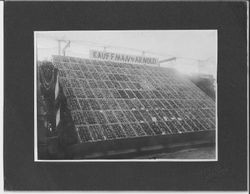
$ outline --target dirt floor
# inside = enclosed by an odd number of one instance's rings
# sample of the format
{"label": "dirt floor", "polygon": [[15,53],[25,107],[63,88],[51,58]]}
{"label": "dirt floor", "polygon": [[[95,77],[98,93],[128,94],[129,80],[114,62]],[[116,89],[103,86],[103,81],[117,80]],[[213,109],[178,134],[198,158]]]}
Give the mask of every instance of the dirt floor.
{"label": "dirt floor", "polygon": [[141,157],[139,158],[155,159],[215,159],[216,156],[215,147],[213,146],[209,147],[191,148],[187,149],[178,151],[170,153],[160,153],[147,156]]}

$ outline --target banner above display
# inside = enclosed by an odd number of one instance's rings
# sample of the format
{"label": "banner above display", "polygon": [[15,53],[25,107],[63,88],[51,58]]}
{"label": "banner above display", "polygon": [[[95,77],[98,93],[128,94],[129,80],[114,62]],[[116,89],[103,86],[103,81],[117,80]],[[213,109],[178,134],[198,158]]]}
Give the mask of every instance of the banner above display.
{"label": "banner above display", "polygon": [[90,58],[101,60],[109,61],[126,63],[141,64],[155,65],[158,64],[158,60],[157,58],[141,56],[129,55],[117,53],[107,52],[104,51],[90,50]]}

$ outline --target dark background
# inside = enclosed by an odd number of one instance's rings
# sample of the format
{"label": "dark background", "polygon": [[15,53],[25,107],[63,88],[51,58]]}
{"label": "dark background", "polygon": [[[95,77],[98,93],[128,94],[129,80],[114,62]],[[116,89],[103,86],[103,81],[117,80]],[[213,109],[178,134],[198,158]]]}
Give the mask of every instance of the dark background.
{"label": "dark background", "polygon": [[[154,2],[91,2],[45,2],[41,3],[21,2],[5,2],[4,13],[5,17],[4,30],[4,135],[4,178],[6,190],[247,190],[247,184],[247,89],[247,34],[246,30],[247,16],[246,2]],[[34,42],[33,31],[78,30],[137,30],[206,29],[218,29],[218,139],[218,162],[111,162],[107,163],[101,162],[34,162]]]}

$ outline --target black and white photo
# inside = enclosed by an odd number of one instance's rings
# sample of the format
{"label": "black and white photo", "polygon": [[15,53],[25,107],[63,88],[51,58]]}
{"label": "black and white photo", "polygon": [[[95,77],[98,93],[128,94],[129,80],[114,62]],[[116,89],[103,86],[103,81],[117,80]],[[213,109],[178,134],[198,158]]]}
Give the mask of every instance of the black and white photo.
{"label": "black and white photo", "polygon": [[216,150],[216,105],[217,41],[217,30],[154,30],[144,30],[142,31],[81,31],[35,32],[35,72],[36,100],[35,109],[36,113],[35,140],[35,160],[103,160],[149,161],[216,160],[217,156]]}

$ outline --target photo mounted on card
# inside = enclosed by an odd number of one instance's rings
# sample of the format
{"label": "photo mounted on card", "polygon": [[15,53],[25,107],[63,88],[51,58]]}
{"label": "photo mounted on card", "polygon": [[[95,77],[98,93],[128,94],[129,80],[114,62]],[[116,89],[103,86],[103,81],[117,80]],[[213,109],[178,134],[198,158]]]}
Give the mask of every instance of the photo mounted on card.
{"label": "photo mounted on card", "polygon": [[217,111],[216,107],[217,85],[217,30],[110,30],[104,31],[38,31],[34,32],[35,53],[34,70],[35,101],[34,108],[35,117],[34,138],[35,161],[126,161],[130,162],[137,161],[217,161]]}
{"label": "photo mounted on card", "polygon": [[234,2],[170,1],[121,1],[27,2],[4,1],[4,119],[4,190],[65,191],[246,191],[248,187],[248,143],[249,139],[247,109],[248,43],[248,5],[243,1]]}

